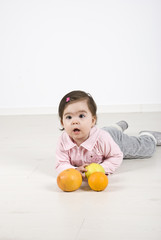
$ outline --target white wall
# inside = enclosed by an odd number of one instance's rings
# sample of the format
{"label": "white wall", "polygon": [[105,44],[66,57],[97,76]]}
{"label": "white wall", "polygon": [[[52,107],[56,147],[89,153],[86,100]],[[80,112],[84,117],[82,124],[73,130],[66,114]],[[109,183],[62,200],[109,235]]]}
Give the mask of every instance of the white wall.
{"label": "white wall", "polygon": [[67,92],[76,89],[81,89],[90,92],[94,97],[98,105],[133,104],[161,104],[161,0],[44,0],[0,0],[0,108],[47,107],[56,107],[61,97]]}

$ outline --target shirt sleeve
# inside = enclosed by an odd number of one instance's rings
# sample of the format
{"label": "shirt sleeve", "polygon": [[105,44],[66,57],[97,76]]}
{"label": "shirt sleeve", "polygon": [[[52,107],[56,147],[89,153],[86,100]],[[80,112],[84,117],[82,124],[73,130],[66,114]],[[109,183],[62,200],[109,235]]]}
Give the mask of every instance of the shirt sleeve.
{"label": "shirt sleeve", "polygon": [[105,169],[105,173],[107,174],[111,174],[115,172],[118,167],[119,169],[119,165],[120,166],[123,160],[123,154],[119,147],[114,141],[110,135],[106,132],[105,133],[106,136],[102,137],[102,142],[101,142],[103,154],[104,155],[104,159],[102,163],[100,165]]}
{"label": "shirt sleeve", "polygon": [[56,152],[56,160],[55,169],[57,174],[58,174],[64,170],[71,168],[75,168],[72,164],[71,166],[70,159],[70,158],[68,154],[68,150],[67,152],[63,147],[62,143],[61,142],[61,137],[57,145]]}

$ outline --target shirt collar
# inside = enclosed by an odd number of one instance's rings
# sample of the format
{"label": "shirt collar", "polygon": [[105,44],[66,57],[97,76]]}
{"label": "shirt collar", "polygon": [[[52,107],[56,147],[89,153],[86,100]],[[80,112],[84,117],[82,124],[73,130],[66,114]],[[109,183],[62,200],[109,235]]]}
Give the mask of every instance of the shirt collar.
{"label": "shirt collar", "polygon": [[62,135],[62,139],[63,139],[62,143],[65,150],[68,150],[76,146],[77,146],[71,139],[68,134],[64,131]]}
{"label": "shirt collar", "polygon": [[82,143],[81,146],[85,148],[89,151],[91,151],[93,148],[97,140],[99,132],[99,129],[95,126],[91,129],[90,134],[87,140]]}
{"label": "shirt collar", "polygon": [[[83,142],[80,146],[81,146],[89,151],[91,151],[93,148],[98,137],[99,131],[97,127],[95,126],[92,128],[91,129],[90,134],[87,140]],[[76,146],[77,146],[71,139],[65,131],[64,131],[62,135],[63,141],[62,143],[65,150],[69,150]]]}

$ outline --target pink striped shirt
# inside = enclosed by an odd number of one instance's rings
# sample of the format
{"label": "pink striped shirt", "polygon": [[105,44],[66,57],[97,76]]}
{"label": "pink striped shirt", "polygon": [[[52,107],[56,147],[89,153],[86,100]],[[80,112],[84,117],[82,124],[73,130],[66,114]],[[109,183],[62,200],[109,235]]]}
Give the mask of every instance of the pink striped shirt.
{"label": "pink striped shirt", "polygon": [[71,139],[65,131],[64,131],[60,137],[57,147],[56,152],[56,172],[59,173],[64,170],[70,168],[75,168],[80,166],[84,164],[97,163],[103,166],[105,170],[106,174],[110,174],[114,172],[120,165],[122,162],[123,158],[123,154],[120,149],[119,147],[114,141],[108,132],[98,128],[96,126],[91,129],[90,133],[89,138],[85,141],[78,147]]}

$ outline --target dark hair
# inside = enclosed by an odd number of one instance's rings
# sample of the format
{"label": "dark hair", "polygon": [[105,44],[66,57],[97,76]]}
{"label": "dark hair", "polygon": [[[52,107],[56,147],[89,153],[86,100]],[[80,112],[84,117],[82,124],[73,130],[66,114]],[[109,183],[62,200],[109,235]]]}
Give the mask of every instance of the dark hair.
{"label": "dark hair", "polygon": [[68,93],[64,96],[60,102],[58,110],[60,119],[62,122],[63,117],[63,113],[67,105],[71,103],[72,102],[74,102],[82,100],[87,100],[87,104],[90,111],[93,117],[94,115],[97,118],[96,114],[97,110],[97,106],[94,100],[91,95],[83,91],[77,90],[76,91],[72,91]]}

